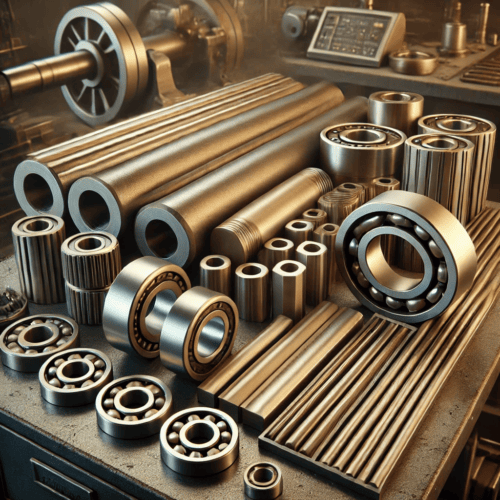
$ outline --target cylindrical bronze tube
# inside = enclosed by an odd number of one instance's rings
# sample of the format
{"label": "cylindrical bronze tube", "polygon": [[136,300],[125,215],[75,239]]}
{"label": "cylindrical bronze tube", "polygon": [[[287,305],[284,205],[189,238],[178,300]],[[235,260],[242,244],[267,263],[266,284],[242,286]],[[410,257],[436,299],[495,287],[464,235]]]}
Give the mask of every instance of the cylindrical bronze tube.
{"label": "cylindrical bronze tube", "polygon": [[313,232],[313,240],[324,245],[327,249],[327,297],[333,292],[333,286],[335,282],[341,280],[340,272],[338,272],[336,263],[335,252],[335,246],[336,236],[339,229],[338,225],[328,223],[320,226]]}
{"label": "cylindrical bronze tube", "polygon": [[258,258],[259,263],[264,264],[271,272],[275,265],[282,261],[291,259],[294,257],[295,247],[293,242],[284,238],[272,238],[265,243],[263,248],[259,251]]}
{"label": "cylindrical bronze tube", "polygon": [[314,223],[314,229],[326,223],[328,219],[328,215],[325,211],[316,208],[312,208],[305,211],[302,215],[303,219]]}
{"label": "cylindrical bronze tube", "polygon": [[327,296],[328,275],[327,271],[328,261],[327,247],[321,243],[313,242],[303,242],[296,250],[296,259],[306,266],[306,303],[311,306],[315,306],[325,299]]}
{"label": "cylindrical bronze tube", "polygon": [[200,286],[226,295],[231,297],[232,288],[231,284],[232,282],[231,261],[227,257],[220,255],[211,255],[204,258],[200,263]]}
{"label": "cylindrical bronze tube", "polygon": [[297,219],[293,220],[286,224],[285,229],[285,237],[293,242],[296,248],[305,241],[309,240],[314,229],[314,223],[310,221],[303,219]]}
{"label": "cylindrical bronze tube", "polygon": [[246,321],[259,322],[263,322],[268,318],[270,310],[270,273],[267,267],[261,264],[255,263],[247,263],[239,266],[235,272],[235,301],[238,307],[239,314],[240,318]]}
{"label": "cylindrical bronze tube", "polygon": [[273,316],[283,315],[291,318],[294,324],[303,318],[305,311],[305,302],[306,284],[305,280],[306,274],[306,267],[298,261],[290,260],[283,260],[275,265],[272,270],[272,286]]}

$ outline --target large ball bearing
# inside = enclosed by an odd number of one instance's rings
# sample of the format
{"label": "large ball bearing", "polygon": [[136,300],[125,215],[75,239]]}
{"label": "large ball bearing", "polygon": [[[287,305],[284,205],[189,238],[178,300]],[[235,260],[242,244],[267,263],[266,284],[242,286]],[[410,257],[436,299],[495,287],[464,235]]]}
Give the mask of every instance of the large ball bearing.
{"label": "large ball bearing", "polygon": [[68,350],[54,355],[48,359],[40,369],[39,376],[42,397],[50,403],[59,406],[81,406],[94,401],[100,389],[112,380],[113,376],[112,365],[110,360],[103,352],[92,349],[78,348]]}
{"label": "large ball bearing", "polygon": [[[476,272],[477,258],[473,244],[465,229],[451,213],[434,200],[419,194],[397,191],[384,192],[349,215],[340,228],[336,241],[336,255],[340,270],[351,291],[369,309],[393,319],[410,323],[419,323],[437,316],[471,287]],[[410,276],[389,265],[383,253],[383,238],[386,234],[401,238],[411,245],[422,258],[424,272],[422,276]]]}
{"label": "large ball bearing", "polygon": [[60,315],[40,314],[18,320],[5,329],[0,336],[0,349],[3,364],[16,371],[34,373],[38,372],[43,363],[54,354],[79,346],[79,332],[77,323],[70,318]]}
{"label": "large ball bearing", "polygon": [[220,410],[205,408],[192,408],[176,413],[163,425],[160,434],[161,454],[163,462],[171,469],[181,474],[191,476],[205,476],[218,473],[226,469],[233,464],[239,454],[239,438],[237,425],[231,417]]}

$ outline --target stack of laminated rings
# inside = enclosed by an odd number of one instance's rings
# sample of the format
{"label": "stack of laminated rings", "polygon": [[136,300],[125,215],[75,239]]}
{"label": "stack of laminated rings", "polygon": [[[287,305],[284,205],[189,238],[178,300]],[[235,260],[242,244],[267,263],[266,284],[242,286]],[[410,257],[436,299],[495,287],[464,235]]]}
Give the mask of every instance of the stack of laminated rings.
{"label": "stack of laminated rings", "polygon": [[21,319],[11,324],[0,336],[0,344],[2,363],[12,369],[21,372],[36,373],[47,359],[57,353],[80,346],[78,325],[71,319],[63,315],[40,314]]}
{"label": "stack of laminated rings", "polygon": [[39,376],[42,397],[48,402],[54,405],[72,407],[85,405],[93,402],[101,388],[111,381],[113,377],[112,365],[110,359],[102,352],[94,349],[78,348],[58,353],[49,358],[40,369]]}
{"label": "stack of laminated rings", "polygon": [[260,462],[252,464],[245,472],[244,479],[244,489],[245,495],[253,500],[271,500],[276,498],[282,494],[283,488],[283,481],[281,471],[276,465],[268,462]]}
{"label": "stack of laminated rings", "polygon": [[[477,259],[474,246],[467,232],[456,218],[437,202],[419,194],[397,191],[390,191],[380,195],[351,214],[342,225],[336,238],[336,253],[337,261],[344,279],[355,296],[367,307],[392,319],[412,323],[422,322],[437,316],[471,287],[477,267]],[[407,277],[389,265],[382,251],[382,238],[385,234],[403,239],[415,248],[423,262],[424,271],[421,277]]]}
{"label": "stack of laminated rings", "polygon": [[161,427],[172,411],[172,393],[163,382],[154,377],[142,375],[134,375],[120,378],[113,381],[101,389],[96,399],[96,407],[98,424],[102,431],[114,437],[124,439],[137,439],[147,437],[158,433]]}
{"label": "stack of laminated rings", "polygon": [[165,464],[177,473],[189,476],[205,476],[219,473],[232,465],[238,456],[239,452],[239,439],[238,428],[234,420],[227,414],[219,410],[200,407],[184,410],[173,415],[163,426],[160,433],[161,457]]}

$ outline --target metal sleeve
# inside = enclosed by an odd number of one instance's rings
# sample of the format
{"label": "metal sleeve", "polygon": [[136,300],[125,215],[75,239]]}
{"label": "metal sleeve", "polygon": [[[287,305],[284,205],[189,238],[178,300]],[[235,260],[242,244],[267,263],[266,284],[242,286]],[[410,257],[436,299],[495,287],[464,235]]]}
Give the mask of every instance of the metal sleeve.
{"label": "metal sleeve", "polygon": [[197,391],[199,402],[210,407],[217,407],[218,403],[218,396],[244,372],[248,368],[264,354],[289,331],[293,324],[290,318],[283,316],[277,316],[258,336],[247,344],[239,351],[235,354],[229,356],[213,371],[211,375],[200,384]]}
{"label": "metal sleeve", "polygon": [[12,226],[12,238],[22,291],[29,301],[39,304],[52,304],[64,302],[64,282],[60,250],[65,237],[65,230],[64,221],[57,216],[47,216],[33,216],[20,219]]}
{"label": "metal sleeve", "polygon": [[65,287],[66,303],[69,315],[76,320],[77,324],[90,325],[98,325],[102,324],[102,316],[105,300],[109,287],[98,290],[97,289],[91,290],[82,289],[71,285],[70,283],[66,282]]}
{"label": "metal sleeve", "polygon": [[302,219],[313,222],[314,226],[314,229],[326,223],[328,219],[328,215],[325,211],[320,209],[313,208],[305,211],[302,215]]}
{"label": "metal sleeve", "polygon": [[235,299],[238,307],[240,318],[246,321],[259,322],[263,322],[268,318],[270,310],[270,277],[268,268],[261,264],[255,263],[241,264],[235,271]]}
{"label": "metal sleeve", "polygon": [[[143,254],[161,256],[181,265],[188,264],[201,253],[209,238],[211,230],[252,201],[309,165],[318,157],[319,150],[317,139],[319,132],[329,123],[340,121],[348,116],[365,116],[367,99],[360,97],[349,101],[335,109],[320,116],[207,175],[157,202],[143,208],[136,217],[135,236],[140,250]],[[160,234],[168,235],[170,239],[160,242],[150,236],[154,229],[163,228]],[[221,196],[220,186],[224,186],[224,196]],[[175,241],[175,246],[168,242]]]}
{"label": "metal sleeve", "polygon": [[306,267],[305,285],[306,291],[306,304],[314,307],[327,298],[328,286],[328,258],[327,247],[321,243],[313,242],[303,242],[296,250],[296,259]]}
{"label": "metal sleeve", "polygon": [[263,248],[258,252],[258,262],[264,265],[271,271],[275,265],[282,261],[292,259],[294,256],[295,247],[293,242],[284,238],[272,238],[265,243]]}
{"label": "metal sleeve", "polygon": [[[150,152],[89,177],[82,177],[72,185],[68,198],[68,205],[71,217],[80,230],[93,230],[98,227],[117,236],[132,222],[132,218],[142,206],[160,199],[165,195],[161,189],[168,182],[226,153],[267,132],[312,110],[316,110],[318,115],[339,105],[344,99],[340,90],[334,85],[322,82],[277,100],[246,111],[250,106],[245,104],[225,114],[225,119],[171,143],[157,148]],[[214,114],[209,118],[214,122],[218,114]],[[99,206],[92,202],[97,198]]]}
{"label": "metal sleeve", "polygon": [[294,325],[302,319],[305,313],[306,275],[306,267],[299,262],[291,260],[283,260],[275,265],[272,270],[272,285],[273,317],[284,315],[291,319]]}
{"label": "metal sleeve", "polygon": [[333,286],[336,281],[341,281],[341,276],[339,276],[338,268],[336,263],[335,250],[335,245],[336,239],[339,229],[338,225],[328,223],[320,226],[313,232],[313,240],[324,245],[327,249],[327,268],[326,272],[327,280],[327,297],[333,293]]}
{"label": "metal sleeve", "polygon": [[409,137],[417,134],[418,124],[418,120],[422,117],[424,108],[424,98],[419,94],[408,92],[380,91],[370,95],[369,100],[368,121],[374,124],[388,127],[399,130]]}
{"label": "metal sleeve", "polygon": [[345,218],[360,206],[360,200],[358,194],[353,192],[333,190],[320,197],[318,201],[318,207],[323,210],[328,214],[328,222],[338,225],[341,225]]}
{"label": "metal sleeve", "polygon": [[314,229],[314,223],[310,221],[306,221],[305,219],[298,219],[290,221],[286,225],[284,231],[285,237],[294,243],[294,246],[297,247],[305,241],[309,240]]}
{"label": "metal sleeve", "polygon": [[209,255],[201,260],[200,265],[200,286],[224,294],[231,298],[232,286],[232,278],[233,280],[231,262],[227,257],[220,255]]}
{"label": "metal sleeve", "polygon": [[394,178],[382,177],[374,180],[370,187],[369,192],[369,197],[367,201],[369,201],[377,196],[382,193],[388,191],[397,190],[401,189],[400,185],[400,181]]}

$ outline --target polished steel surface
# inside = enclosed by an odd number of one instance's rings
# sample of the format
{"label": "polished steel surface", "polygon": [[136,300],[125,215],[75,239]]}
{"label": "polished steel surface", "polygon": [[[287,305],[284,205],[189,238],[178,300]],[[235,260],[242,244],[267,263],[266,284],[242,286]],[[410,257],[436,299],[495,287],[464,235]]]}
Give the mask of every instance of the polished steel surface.
{"label": "polished steel surface", "polygon": [[305,314],[306,290],[306,266],[298,261],[290,260],[282,260],[275,265],[272,269],[272,311],[273,317],[278,317],[284,315],[292,320],[294,324],[301,320]]}
{"label": "polished steel surface", "polygon": [[240,265],[247,262],[255,256],[265,241],[276,236],[282,229],[286,222],[297,217],[308,207],[312,205],[324,194],[330,191],[333,187],[330,177],[324,172],[318,169],[308,168],[296,174],[255,200],[218,226],[212,231],[211,240],[211,248],[214,253],[218,253],[228,256],[235,265]]}
{"label": "polished steel surface", "polygon": [[379,91],[370,95],[369,100],[369,104],[368,121],[374,124],[393,128],[402,131],[408,138],[418,133],[418,120],[422,117],[424,109],[424,99],[421,95],[409,92]]}
{"label": "polished steel surface", "polygon": [[264,264],[254,263],[246,263],[237,267],[235,271],[235,289],[234,294],[239,313],[239,317],[246,321],[259,322],[263,322],[269,317],[271,305],[271,277],[269,269]]}
{"label": "polished steel surface", "polygon": [[402,50],[394,52],[389,55],[389,66],[396,72],[408,75],[414,75],[423,76],[431,74],[438,68],[438,57],[434,54],[422,51],[414,50]]}
{"label": "polished steel surface", "polygon": [[78,324],[93,325],[98,325],[102,324],[102,316],[105,300],[109,287],[106,287],[99,290],[89,290],[76,287],[66,282],[65,287],[66,302],[68,313]]}
{"label": "polished steel surface", "polygon": [[203,258],[200,263],[200,286],[224,294],[231,298],[232,292],[232,282],[233,280],[232,267],[230,259],[222,255],[210,255]]}
{"label": "polished steel surface", "polygon": [[445,57],[464,57],[469,51],[467,48],[467,25],[459,22],[446,22],[443,26],[441,45],[438,50],[439,54]]}
{"label": "polished steel surface", "polygon": [[253,500],[271,500],[280,496],[283,491],[283,480],[280,468],[275,464],[268,462],[257,462],[248,467],[244,474],[244,492],[247,497]]}
{"label": "polished steel surface", "polygon": [[20,219],[12,226],[12,237],[22,291],[29,301],[39,304],[52,304],[64,301],[64,282],[60,250],[65,237],[65,228],[64,221],[59,217],[47,215],[48,216],[31,216]]}
{"label": "polished steel surface", "polygon": [[186,291],[176,300],[167,315],[162,327],[160,337],[160,358],[163,365],[170,370],[198,381],[206,379],[231,353],[238,330],[238,310],[235,303],[226,295],[198,286]]}
{"label": "polished steel surface", "polygon": [[165,319],[177,298],[190,288],[191,284],[187,275],[181,268],[161,259],[150,257],[142,257],[129,264],[120,272],[107,293],[103,311],[103,329],[107,340],[116,348],[131,354],[136,354],[148,358],[153,358],[159,356],[160,335]]}
{"label": "polished steel surface", "polygon": [[[316,139],[320,131],[328,124],[350,116],[365,116],[367,99],[360,97],[348,101],[334,109],[317,117],[310,116],[308,122],[261,147],[222,167],[159,201],[143,208],[136,217],[135,236],[141,253],[159,255],[181,265],[189,264],[196,256],[200,256],[214,228],[242,208],[286,179],[310,165],[312,160],[318,157],[319,149]],[[148,236],[148,227],[152,230],[159,227],[170,239],[159,242]],[[221,196],[221,185],[224,185],[224,196]]]}

